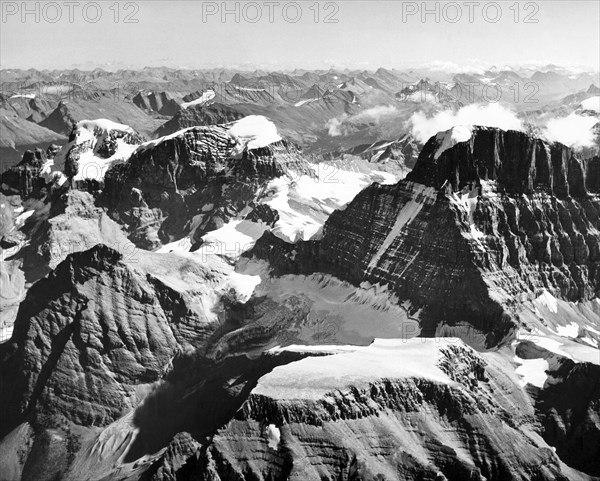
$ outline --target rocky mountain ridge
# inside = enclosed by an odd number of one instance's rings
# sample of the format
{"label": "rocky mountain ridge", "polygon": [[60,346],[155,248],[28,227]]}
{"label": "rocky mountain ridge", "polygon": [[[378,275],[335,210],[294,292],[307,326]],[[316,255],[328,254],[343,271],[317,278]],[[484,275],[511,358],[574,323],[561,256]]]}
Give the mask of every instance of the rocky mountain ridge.
{"label": "rocky mountain ridge", "polygon": [[456,132],[450,131],[432,138],[424,148],[414,169],[405,180],[393,186],[372,185],[357,196],[345,210],[333,213],[325,225],[322,239],[289,245],[267,233],[257,244],[252,254],[269,260],[279,274],[292,273],[328,272],[356,284],[363,282],[389,284],[402,301],[409,301],[411,313],[419,313],[428,335],[433,335],[441,324],[460,326],[468,322],[486,335],[488,347],[499,342],[515,327],[515,297],[524,292],[533,294],[545,288],[570,301],[591,299],[598,295],[600,259],[600,204],[595,176],[600,159],[582,160],[564,146],[550,145],[517,132],[503,132],[497,129],[476,128],[458,141],[452,139]]}

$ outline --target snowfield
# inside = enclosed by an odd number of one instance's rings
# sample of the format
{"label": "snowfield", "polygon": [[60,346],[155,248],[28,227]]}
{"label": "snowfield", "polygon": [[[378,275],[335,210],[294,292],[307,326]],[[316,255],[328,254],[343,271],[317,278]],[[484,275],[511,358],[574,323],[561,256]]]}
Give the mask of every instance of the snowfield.
{"label": "snowfield", "polygon": [[526,360],[515,356],[514,361],[519,365],[516,370],[516,373],[522,378],[519,384],[523,387],[529,384],[539,388],[543,388],[548,378],[546,371],[549,369],[549,364],[547,360],[543,359],[530,359]]}
{"label": "snowfield", "polygon": [[[226,129],[228,134],[236,141],[237,145],[233,150],[232,155],[234,156],[241,155],[243,151],[247,148],[251,150],[265,147],[271,144],[282,140],[274,123],[265,117],[258,115],[251,115],[234,122],[227,124],[219,125],[219,127]],[[139,152],[154,147],[163,142],[183,135],[197,127],[188,127],[163,137],[145,142],[138,147]]]}
{"label": "snowfield", "polygon": [[96,120],[85,120],[78,123],[73,132],[75,138],[61,149],[54,158],[47,161],[42,169],[42,174],[47,182],[54,181],[61,185],[66,181],[65,170],[65,164],[69,153],[75,146],[83,146],[78,162],[79,168],[74,180],[79,181],[88,179],[102,181],[107,171],[114,165],[124,162],[130,158],[138,146],[133,144],[129,144],[121,138],[116,139],[116,151],[110,158],[104,158],[96,154],[102,146],[106,138],[113,131],[124,132],[130,134],[136,133],[131,127],[105,119]]}
{"label": "snowfield", "polygon": [[294,243],[300,240],[308,240],[317,237],[328,217],[336,210],[342,209],[358,195],[364,189],[374,182],[391,185],[401,180],[402,175],[378,170],[376,166],[371,164],[366,169],[359,166],[353,171],[350,167],[344,168],[332,163],[313,164],[314,176],[302,174],[274,179],[267,187],[265,197],[260,203],[268,205],[279,213],[280,218],[272,232],[285,241]]}
{"label": "snowfield", "polygon": [[425,340],[421,339],[392,339],[388,340],[376,339],[370,346],[358,348],[352,352],[336,354],[329,356],[309,357],[287,365],[278,367],[260,379],[253,393],[277,399],[318,399],[330,392],[347,390],[350,386],[358,388],[365,387],[381,379],[423,378],[446,384],[452,384],[451,380],[437,365],[442,355],[440,349],[462,343],[458,339],[449,339]]}

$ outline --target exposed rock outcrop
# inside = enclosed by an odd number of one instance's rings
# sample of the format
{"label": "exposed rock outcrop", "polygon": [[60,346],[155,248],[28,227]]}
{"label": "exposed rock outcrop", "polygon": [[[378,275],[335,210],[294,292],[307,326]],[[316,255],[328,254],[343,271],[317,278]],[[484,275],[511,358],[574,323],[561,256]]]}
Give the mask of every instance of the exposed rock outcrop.
{"label": "exposed rock outcrop", "polygon": [[132,100],[133,103],[142,109],[158,113],[162,115],[173,116],[181,109],[179,105],[168,92],[139,92]]}
{"label": "exposed rock outcrop", "polygon": [[27,150],[23,155],[22,161],[15,166],[2,173],[0,177],[0,183],[5,194],[19,194],[23,200],[31,197],[39,197],[45,194],[46,181],[40,176],[41,168],[47,158],[47,152],[39,148],[34,150]]}
{"label": "exposed rock outcrop", "polygon": [[226,105],[219,103],[215,103],[208,105],[191,106],[185,109],[178,111],[172,118],[158,128],[154,134],[155,137],[161,137],[172,134],[186,128],[228,123],[242,118],[246,115],[237,110],[234,106]]}
{"label": "exposed rock outcrop", "polygon": [[455,132],[441,133],[426,144],[419,157],[419,161],[406,179],[439,189],[447,182],[454,193],[470,183],[481,180],[496,181],[508,195],[532,195],[539,191],[563,199],[570,197],[580,198],[586,197],[589,192],[598,192],[598,179],[593,175],[598,169],[598,159],[585,160],[580,158],[569,148],[559,143],[551,144],[518,131],[505,131],[493,128],[475,127],[466,141],[449,141],[456,145],[444,144]]}
{"label": "exposed rock outcrop", "polygon": [[571,466],[582,471],[594,476],[600,476],[600,466],[598,462],[600,451],[600,366],[589,363],[576,363],[566,359],[557,370],[552,371],[552,375],[557,381],[538,393],[536,406],[542,427],[542,434],[548,443],[556,448],[557,454]]}
{"label": "exposed rock outcrop", "polygon": [[132,156],[126,164],[116,166],[108,171],[105,178],[104,201],[113,217],[128,226],[131,241],[144,248],[152,248],[193,232],[193,237],[196,241],[211,228],[218,228],[215,223],[223,222],[246,209],[254,200],[260,190],[271,180],[285,174],[293,167],[296,172],[303,172],[305,166],[298,147],[284,139],[277,140],[264,145],[248,147],[248,140],[236,138],[230,134],[231,124],[206,127],[193,127],[174,136],[170,136],[142,145]]}
{"label": "exposed rock outcrop", "polygon": [[452,140],[456,133],[451,131],[431,139],[423,150],[413,172],[407,178],[394,186],[372,185],[357,196],[345,210],[334,212],[325,224],[323,240],[287,244],[266,233],[252,253],[270,261],[277,273],[327,272],[357,284],[364,281],[389,285],[402,302],[409,301],[411,312],[419,315],[426,335],[433,335],[441,324],[459,325],[466,322],[487,335],[487,346],[493,345],[509,334],[514,322],[515,306],[535,295],[543,288],[548,288],[564,299],[572,301],[591,299],[600,293],[600,208],[595,175],[598,159],[582,160],[561,144],[550,145],[521,133],[484,128],[476,128],[460,141]]}
{"label": "exposed rock outcrop", "polygon": [[[44,416],[59,416],[81,425],[105,426],[139,403],[140,387],[156,382],[163,375],[175,353],[190,343],[199,348],[216,328],[198,303],[200,292],[197,288],[190,293],[175,289],[172,282],[147,270],[146,266],[154,264],[153,272],[161,263],[148,263],[143,256],[127,259],[114,249],[100,245],[86,251],[70,255],[47,277],[33,285],[20,307],[11,341],[2,345],[2,379],[11,379],[10,385],[4,385],[1,403],[2,426],[6,429],[27,418],[43,424]],[[181,259],[173,259],[170,263],[188,271],[185,275],[201,279],[206,275],[200,267],[185,266]]]}

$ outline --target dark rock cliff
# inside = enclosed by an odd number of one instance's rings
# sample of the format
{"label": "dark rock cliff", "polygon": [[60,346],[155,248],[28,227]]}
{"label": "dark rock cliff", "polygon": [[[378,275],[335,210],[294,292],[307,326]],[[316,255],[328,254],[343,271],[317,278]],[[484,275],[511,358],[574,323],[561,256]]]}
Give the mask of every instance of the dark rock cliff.
{"label": "dark rock cliff", "polygon": [[365,281],[389,285],[402,302],[408,300],[412,314],[419,313],[424,335],[433,335],[440,324],[460,325],[466,322],[487,334],[487,346],[494,345],[509,333],[515,321],[513,307],[545,288],[570,301],[591,299],[600,292],[600,203],[597,183],[598,159],[583,160],[561,144],[550,145],[521,133],[474,127],[471,138],[440,152],[446,136],[433,137],[425,146],[413,171],[406,179],[393,186],[372,185],[359,194],[345,210],[334,212],[328,220],[321,240],[288,244],[267,233],[258,242],[252,254],[269,260],[278,274],[293,273],[327,272],[356,284]]}
{"label": "dark rock cliff", "polygon": [[508,195],[531,195],[538,190],[562,199],[572,196],[578,198],[587,196],[588,192],[599,192],[600,178],[596,175],[600,166],[600,159],[585,160],[578,157],[571,149],[559,143],[551,144],[518,131],[505,131],[493,128],[475,127],[470,140],[460,143],[436,156],[436,152],[441,147],[435,136],[426,144],[419,157],[419,161],[406,179],[440,189],[447,181],[454,192],[459,190],[469,183],[480,180],[497,181]]}
{"label": "dark rock cliff", "polygon": [[41,168],[47,159],[52,159],[58,150],[58,146],[52,144],[45,151],[39,148],[34,150],[26,150],[20,163],[4,172],[0,177],[0,182],[1,188],[4,193],[15,193],[20,195],[22,199],[26,199],[30,197],[43,197],[45,194],[46,182],[40,175]]}
{"label": "dark rock cliff", "polygon": [[144,110],[157,112],[162,115],[173,116],[180,110],[180,106],[172,97],[168,92],[139,92],[131,101],[140,108]]}

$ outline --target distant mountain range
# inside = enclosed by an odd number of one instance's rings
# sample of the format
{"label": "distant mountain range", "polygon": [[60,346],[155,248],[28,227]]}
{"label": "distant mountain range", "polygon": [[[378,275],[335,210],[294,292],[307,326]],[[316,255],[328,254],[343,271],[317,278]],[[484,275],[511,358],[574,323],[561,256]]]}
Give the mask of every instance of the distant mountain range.
{"label": "distant mountain range", "polygon": [[42,144],[52,136],[59,144],[71,130],[73,123],[86,119],[104,118],[129,125],[148,138],[188,126],[196,118],[205,118],[204,122],[224,122],[237,116],[253,114],[264,115],[276,121],[285,134],[302,145],[305,150],[319,154],[348,149],[357,145],[399,138],[407,133],[406,123],[416,111],[431,115],[444,110],[456,110],[469,105],[501,102],[527,117],[530,112],[572,113],[583,102],[597,94],[599,79],[595,73],[574,73],[549,65],[545,70],[494,69],[478,74],[451,73],[425,69],[400,71],[381,68],[375,71],[345,70],[274,72],[259,71],[247,72],[226,69],[204,70],[183,70],[164,68],[109,71],[101,70],[2,70],[3,88],[0,97],[4,121],[18,118],[53,132],[33,128],[27,135],[15,127],[3,138],[4,168],[17,162],[27,148]]}

